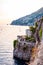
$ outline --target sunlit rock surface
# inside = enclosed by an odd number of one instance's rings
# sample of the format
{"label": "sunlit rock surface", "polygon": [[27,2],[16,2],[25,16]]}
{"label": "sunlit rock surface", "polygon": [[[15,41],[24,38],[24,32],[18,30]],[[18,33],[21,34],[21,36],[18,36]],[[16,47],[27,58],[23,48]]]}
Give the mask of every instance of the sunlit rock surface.
{"label": "sunlit rock surface", "polygon": [[37,51],[36,55],[37,54],[35,57],[34,61],[31,62],[30,60],[30,64],[27,65],[43,65],[43,20],[42,22],[42,38],[41,43],[38,47]]}
{"label": "sunlit rock surface", "polygon": [[43,65],[43,44],[42,44],[38,47],[38,51],[35,59],[33,60],[35,61],[29,62],[31,63],[27,65]]}

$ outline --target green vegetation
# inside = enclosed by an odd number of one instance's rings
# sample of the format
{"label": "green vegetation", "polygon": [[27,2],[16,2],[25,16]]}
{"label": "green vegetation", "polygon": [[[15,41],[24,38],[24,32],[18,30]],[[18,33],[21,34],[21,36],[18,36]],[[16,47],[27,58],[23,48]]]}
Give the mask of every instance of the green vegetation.
{"label": "green vegetation", "polygon": [[31,42],[36,42],[34,37],[32,36],[28,37],[27,35],[25,39]]}
{"label": "green vegetation", "polygon": [[31,30],[33,35],[34,34],[36,29],[35,27],[31,26],[30,27],[30,32]]}
{"label": "green vegetation", "polygon": [[[39,34],[40,38],[42,38],[42,29],[40,27]],[[36,29],[38,26],[37,21],[35,24]],[[43,20],[43,19],[42,18],[42,20]]]}
{"label": "green vegetation", "polygon": [[13,43],[14,48],[15,48],[18,41],[16,40],[14,40]]}
{"label": "green vegetation", "polygon": [[32,31],[32,35],[30,37],[26,36],[26,40],[33,42],[37,42],[36,41],[34,37],[34,34],[38,25],[36,21],[35,26],[30,26],[30,31]]}
{"label": "green vegetation", "polygon": [[42,30],[41,28],[39,32],[40,38],[42,38]]}
{"label": "green vegetation", "polygon": [[[32,30],[32,35],[35,33],[36,29],[38,26],[37,21],[35,24],[35,27],[31,26],[30,29],[31,32]],[[40,27],[39,34],[41,40],[42,37],[42,29]]]}
{"label": "green vegetation", "polygon": [[39,27],[38,26],[37,21],[35,24],[35,28]]}
{"label": "green vegetation", "polygon": [[36,29],[38,26],[37,22],[36,21],[35,26],[30,26],[30,32],[31,30],[33,35],[34,34],[36,30]]}
{"label": "green vegetation", "polygon": [[[25,39],[29,41],[36,42],[35,37],[34,39],[34,34],[36,30],[36,29],[38,26],[37,22],[36,22],[34,27],[32,26],[30,26],[30,31],[32,31],[32,34],[29,38],[27,35]],[[42,37],[42,31],[41,27],[39,32],[40,40]]]}

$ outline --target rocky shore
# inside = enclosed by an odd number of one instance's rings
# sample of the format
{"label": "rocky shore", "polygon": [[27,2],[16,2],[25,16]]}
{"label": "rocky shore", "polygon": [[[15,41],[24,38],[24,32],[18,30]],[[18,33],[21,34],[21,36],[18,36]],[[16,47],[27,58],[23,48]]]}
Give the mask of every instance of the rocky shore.
{"label": "rocky shore", "polygon": [[[43,43],[42,45],[43,41],[42,43],[43,39],[43,17],[42,15],[41,19],[36,22],[35,27],[31,27],[31,30],[32,34],[31,32],[30,37],[26,36],[28,37],[24,36],[18,36],[17,40],[14,41],[14,47],[13,54],[13,58],[15,58],[26,61],[27,62],[28,60],[29,64],[30,65],[43,65]],[[29,32],[28,30],[27,32]],[[39,34],[39,32],[40,32],[40,33]],[[40,35],[41,35],[41,36],[40,37]]]}
{"label": "rocky shore", "polygon": [[[31,44],[33,43],[29,44],[26,44],[22,45],[21,43],[21,47],[19,44],[18,46],[15,51],[15,48],[13,51],[13,58],[17,58],[25,61],[30,61],[30,60],[32,53],[32,48],[35,47]],[[35,44],[34,42],[33,44]],[[20,47],[19,48],[19,46],[20,46]]]}

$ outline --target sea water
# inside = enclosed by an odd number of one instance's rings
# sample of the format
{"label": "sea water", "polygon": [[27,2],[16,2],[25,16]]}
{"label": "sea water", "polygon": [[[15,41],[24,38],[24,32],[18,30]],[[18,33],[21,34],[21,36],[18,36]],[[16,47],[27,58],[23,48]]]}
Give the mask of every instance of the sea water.
{"label": "sea water", "polygon": [[27,28],[28,30],[28,26],[18,26],[6,25],[0,25],[0,65],[26,65],[25,62],[18,60],[18,61],[14,59],[13,58],[13,40],[17,39],[17,35],[25,35],[26,34],[25,30],[26,31]]}

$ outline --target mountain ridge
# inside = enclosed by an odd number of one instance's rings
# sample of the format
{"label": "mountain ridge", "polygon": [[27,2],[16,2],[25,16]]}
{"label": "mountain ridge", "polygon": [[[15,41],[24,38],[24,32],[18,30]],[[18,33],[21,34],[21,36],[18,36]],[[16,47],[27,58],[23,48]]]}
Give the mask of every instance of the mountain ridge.
{"label": "mountain ridge", "polygon": [[41,18],[42,15],[43,17],[43,7],[41,8],[35,12],[29,15],[27,15],[16,20],[13,20],[11,24],[12,25],[22,25],[29,26],[33,26],[35,21],[36,21],[36,20]]}

